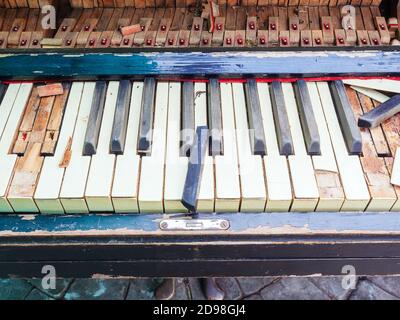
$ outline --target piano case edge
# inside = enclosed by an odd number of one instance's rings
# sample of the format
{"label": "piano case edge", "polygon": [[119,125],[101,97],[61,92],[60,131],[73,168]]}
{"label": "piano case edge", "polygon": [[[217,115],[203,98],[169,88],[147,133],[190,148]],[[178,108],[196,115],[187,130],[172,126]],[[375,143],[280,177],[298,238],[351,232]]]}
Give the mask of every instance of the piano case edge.
{"label": "piano case edge", "polygon": [[216,218],[229,220],[230,228],[225,231],[161,231],[158,224],[166,216],[157,214],[47,216],[39,215],[4,215],[0,217],[0,277],[42,277],[42,266],[54,265],[58,277],[149,277],[157,276],[170,277],[229,276],[341,275],[346,265],[354,266],[357,275],[399,275],[400,253],[400,213],[358,213],[316,212],[310,213],[249,213],[201,214],[199,218]]}

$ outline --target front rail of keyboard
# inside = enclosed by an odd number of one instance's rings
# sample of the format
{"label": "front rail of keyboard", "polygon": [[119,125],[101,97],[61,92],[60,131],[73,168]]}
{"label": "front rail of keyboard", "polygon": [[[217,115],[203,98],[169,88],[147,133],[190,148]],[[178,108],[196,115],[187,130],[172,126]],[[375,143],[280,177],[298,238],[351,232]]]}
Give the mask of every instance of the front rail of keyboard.
{"label": "front rail of keyboard", "polygon": [[[201,214],[198,219],[223,219],[229,222],[228,230],[210,231],[162,231],[159,224],[166,216],[157,214],[139,215],[116,215],[46,216],[37,215],[0,217],[0,277],[18,276],[31,277],[43,277],[42,269],[45,264],[55,266],[58,277],[88,277],[157,276],[169,277],[178,276],[220,276],[333,275],[343,275],[347,273],[345,266],[353,266],[357,275],[398,274],[400,259],[400,213],[319,213],[249,213]],[[173,219],[186,219],[176,215]]]}

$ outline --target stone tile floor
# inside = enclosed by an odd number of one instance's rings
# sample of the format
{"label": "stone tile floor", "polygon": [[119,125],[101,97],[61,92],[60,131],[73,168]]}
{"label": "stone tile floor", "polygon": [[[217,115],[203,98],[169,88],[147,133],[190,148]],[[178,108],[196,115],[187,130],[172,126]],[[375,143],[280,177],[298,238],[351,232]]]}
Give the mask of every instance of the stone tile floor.
{"label": "stone tile floor", "polygon": [[[400,277],[361,277],[357,278],[355,288],[345,290],[342,286],[342,277],[286,277],[282,278],[276,277],[252,278],[220,278],[216,281],[226,291],[226,299],[309,299],[348,299],[352,300],[377,299],[388,299],[395,300],[400,299]],[[55,289],[46,290],[41,287],[41,280],[7,279],[0,279],[0,300],[21,299],[32,300],[67,299],[65,300],[98,299],[130,300],[135,299],[154,299],[154,290],[163,280],[159,278],[134,279],[57,279]],[[183,300],[188,299],[205,299],[200,289],[198,280],[194,278],[177,278],[175,299]]]}

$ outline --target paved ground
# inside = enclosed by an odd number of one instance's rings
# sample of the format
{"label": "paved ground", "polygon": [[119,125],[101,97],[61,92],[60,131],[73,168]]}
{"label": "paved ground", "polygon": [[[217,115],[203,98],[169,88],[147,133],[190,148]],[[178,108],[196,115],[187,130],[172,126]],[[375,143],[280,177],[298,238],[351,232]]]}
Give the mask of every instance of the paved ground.
{"label": "paved ground", "polygon": [[[227,293],[226,299],[348,299],[352,300],[369,299],[400,299],[400,277],[362,277],[357,279],[355,289],[342,289],[342,277],[323,277],[301,278],[294,277],[282,278],[264,277],[266,278],[218,278],[218,283]],[[117,300],[130,299],[154,299],[154,290],[161,282],[160,278],[127,280],[113,279],[104,280],[94,279],[59,279],[56,283],[56,289],[50,290],[44,290],[41,285],[41,280],[0,279],[0,300],[19,299],[35,300],[50,299],[65,299],[69,300],[80,299],[113,299]],[[178,278],[175,299],[205,299],[200,289],[198,280],[193,278]]]}

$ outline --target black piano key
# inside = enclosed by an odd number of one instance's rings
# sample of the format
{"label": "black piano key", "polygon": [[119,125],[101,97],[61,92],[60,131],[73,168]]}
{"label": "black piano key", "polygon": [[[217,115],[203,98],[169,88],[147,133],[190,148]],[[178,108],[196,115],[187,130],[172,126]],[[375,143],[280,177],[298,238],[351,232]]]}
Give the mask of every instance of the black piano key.
{"label": "black piano key", "polygon": [[277,135],[279,149],[281,155],[293,155],[294,151],[293,145],[287,113],[281,83],[277,81],[273,81],[270,86],[270,93],[276,133]]}
{"label": "black piano key", "polygon": [[87,128],[84,142],[83,151],[83,156],[90,156],[96,153],[101,125],[105,102],[107,87],[106,81],[97,81],[95,87]]}
{"label": "black piano key", "polygon": [[341,128],[349,154],[362,154],[362,141],[361,134],[357,126],[357,123],[351,106],[347,96],[345,88],[343,82],[339,80],[330,81],[329,86],[336,112]]}
{"label": "black piano key", "polygon": [[377,107],[359,117],[358,122],[358,127],[373,128],[377,126],[389,118],[396,114],[400,112],[400,94],[397,94]]}
{"label": "black piano key", "polygon": [[196,212],[196,209],[199,192],[200,191],[201,179],[207,147],[208,137],[208,130],[206,126],[198,126],[196,130],[195,140],[191,149],[191,154],[189,160],[188,170],[186,176],[182,200],[183,205],[191,212]]}
{"label": "black piano key", "polygon": [[183,82],[182,89],[182,102],[181,106],[182,110],[181,123],[181,143],[182,143],[180,151],[181,156],[190,156],[190,149],[193,143],[195,122],[194,115],[194,82]]}
{"label": "black piano key", "polygon": [[117,95],[116,108],[114,118],[112,131],[110,145],[110,154],[123,154],[125,145],[127,125],[130,105],[130,101],[131,91],[132,86],[131,81],[127,80],[122,80],[119,82],[118,97]]}
{"label": "black piano key", "polygon": [[263,125],[257,86],[255,79],[249,79],[245,85],[245,92],[248,118],[249,122],[249,129],[252,130],[251,139],[251,146],[253,154],[258,155],[266,155],[266,146],[264,130]]}
{"label": "black piano key", "polygon": [[220,87],[218,79],[213,78],[209,80],[208,87],[208,119],[210,131],[210,154],[214,156],[215,155],[222,155],[223,153],[222,121],[221,101],[220,92]]}
{"label": "black piano key", "polygon": [[[151,152],[152,137],[153,115],[154,117],[155,100],[156,82],[154,78],[145,78],[144,83],[142,103],[141,110],[141,116],[139,132],[138,145],[138,152],[142,154],[147,154],[148,156]],[[166,100],[169,97],[165,97]]]}
{"label": "black piano key", "polygon": [[311,155],[321,155],[320,144],[320,138],[314,114],[311,103],[311,101],[306,81],[302,80],[298,80],[294,85],[294,90],[297,102],[299,117],[301,122],[303,134],[308,154]]}
{"label": "black piano key", "polygon": [[0,103],[1,103],[3,99],[7,89],[7,85],[3,83],[0,83]]}

